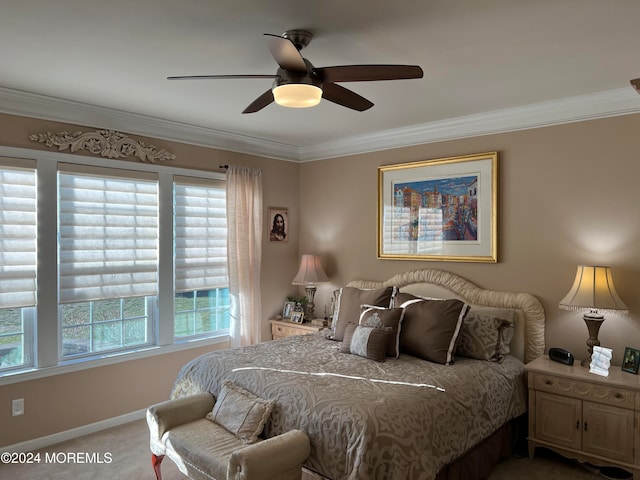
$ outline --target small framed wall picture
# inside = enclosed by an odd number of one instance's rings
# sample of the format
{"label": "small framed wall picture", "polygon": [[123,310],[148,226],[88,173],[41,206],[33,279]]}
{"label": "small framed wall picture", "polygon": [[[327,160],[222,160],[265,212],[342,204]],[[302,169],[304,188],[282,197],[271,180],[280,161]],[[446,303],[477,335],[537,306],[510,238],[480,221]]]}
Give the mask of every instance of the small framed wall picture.
{"label": "small framed wall picture", "polygon": [[270,207],[268,210],[268,222],[269,242],[287,242],[288,238],[289,228],[288,209],[279,207]]}
{"label": "small framed wall picture", "polygon": [[282,317],[285,319],[290,319],[295,307],[295,302],[289,301],[285,301],[283,309]]}
{"label": "small framed wall picture", "polygon": [[626,372],[634,374],[638,374],[639,369],[640,365],[640,350],[628,347],[626,346],[622,363],[622,370]]}
{"label": "small framed wall picture", "polygon": [[291,315],[291,322],[301,324],[303,321],[304,313],[300,311],[293,311]]}

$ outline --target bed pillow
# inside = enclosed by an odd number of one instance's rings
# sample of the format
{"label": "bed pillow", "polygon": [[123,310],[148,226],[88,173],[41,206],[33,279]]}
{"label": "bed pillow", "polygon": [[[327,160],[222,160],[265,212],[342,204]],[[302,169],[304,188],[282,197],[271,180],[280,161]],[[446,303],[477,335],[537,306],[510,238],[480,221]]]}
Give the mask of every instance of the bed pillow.
{"label": "bed pillow", "polygon": [[399,338],[404,311],[404,308],[387,308],[368,305],[361,306],[361,312],[359,320],[360,325],[379,328],[390,328],[390,335],[386,352],[387,356],[398,358],[399,354]]}
{"label": "bed pillow", "polygon": [[515,316],[515,311],[511,309],[471,307],[465,319],[461,328],[455,353],[457,355],[476,359],[494,361],[501,361],[504,355],[508,354],[510,350],[509,345],[514,334]]}
{"label": "bed pillow", "polygon": [[394,307],[398,307],[398,308],[402,306],[409,301],[430,300],[443,300],[440,298],[428,297],[418,296],[408,293],[402,292],[398,292],[394,297]]}
{"label": "bed pillow", "polygon": [[344,337],[339,351],[342,353],[350,353],[380,362],[384,362],[386,357],[387,347],[391,333],[390,328],[379,328],[367,326],[357,325],[351,323],[346,326]]}
{"label": "bed pillow", "polygon": [[262,432],[274,406],[274,402],[265,400],[258,397],[230,381],[226,380],[223,385],[214,405],[212,412],[208,413],[206,418],[217,423],[233,434],[245,444],[255,443]]}
{"label": "bed pillow", "polygon": [[432,362],[447,365],[453,363],[456,341],[469,306],[457,299],[447,300],[421,300],[406,304],[400,335],[400,351]]}
{"label": "bed pillow", "polygon": [[347,324],[352,323],[357,324],[360,316],[360,310],[362,305],[371,305],[385,307],[390,307],[394,295],[396,291],[396,287],[389,287],[372,290],[366,290],[353,287],[344,287],[339,290],[334,317],[333,327],[335,340],[343,340],[345,331]]}

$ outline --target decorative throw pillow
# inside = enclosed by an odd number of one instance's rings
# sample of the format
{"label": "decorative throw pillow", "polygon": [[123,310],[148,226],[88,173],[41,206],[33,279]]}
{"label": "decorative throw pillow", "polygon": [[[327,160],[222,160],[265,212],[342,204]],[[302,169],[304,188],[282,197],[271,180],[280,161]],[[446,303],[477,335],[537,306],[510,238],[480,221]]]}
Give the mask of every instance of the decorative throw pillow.
{"label": "decorative throw pillow", "polygon": [[393,308],[389,309],[382,307],[367,305],[362,305],[359,323],[360,325],[379,328],[384,328],[386,327],[390,329],[390,335],[386,355],[398,358],[399,354],[399,337],[404,310],[401,308]]}
{"label": "decorative throw pillow", "polygon": [[339,291],[334,317],[333,327],[335,340],[343,340],[346,327],[348,323],[352,323],[357,324],[360,316],[360,309],[362,305],[372,305],[390,308],[393,296],[396,291],[396,287],[389,287],[372,290],[365,290],[353,287],[343,287]]}
{"label": "decorative throw pillow", "polygon": [[515,321],[515,310],[509,309],[472,307],[465,319],[461,328],[455,353],[457,355],[476,359],[494,361],[501,361],[504,355],[510,352],[509,343],[513,337]]}
{"label": "decorative throw pillow", "polygon": [[400,351],[433,362],[447,365],[453,363],[455,346],[460,329],[469,306],[457,299],[448,300],[420,300],[413,303],[405,302],[405,309],[400,336]]}
{"label": "decorative throw pillow", "polygon": [[358,325],[350,323],[346,326],[344,337],[339,351],[342,353],[350,353],[380,362],[384,362],[386,357],[387,347],[390,336],[390,329],[386,328],[380,328]]}
{"label": "decorative throw pillow", "polygon": [[241,440],[247,444],[256,442],[264,427],[273,409],[274,402],[265,400],[258,397],[227,379],[223,384],[212,411],[206,417],[222,426]]}

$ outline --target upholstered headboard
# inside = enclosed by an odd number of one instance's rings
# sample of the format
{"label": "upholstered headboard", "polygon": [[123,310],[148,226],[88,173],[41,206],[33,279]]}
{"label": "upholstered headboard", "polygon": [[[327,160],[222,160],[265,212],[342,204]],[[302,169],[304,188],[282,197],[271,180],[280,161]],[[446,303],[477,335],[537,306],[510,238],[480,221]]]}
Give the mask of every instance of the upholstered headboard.
{"label": "upholstered headboard", "polygon": [[385,281],[376,281],[356,280],[349,282],[347,286],[370,289],[392,286],[397,286],[401,291],[420,296],[436,298],[457,298],[471,305],[498,308],[513,309],[516,313],[516,321],[514,338],[511,344],[511,353],[526,363],[530,362],[544,353],[544,336],[545,316],[543,306],[536,297],[530,294],[488,290],[480,288],[466,279],[450,272],[434,269],[421,269],[398,274]]}

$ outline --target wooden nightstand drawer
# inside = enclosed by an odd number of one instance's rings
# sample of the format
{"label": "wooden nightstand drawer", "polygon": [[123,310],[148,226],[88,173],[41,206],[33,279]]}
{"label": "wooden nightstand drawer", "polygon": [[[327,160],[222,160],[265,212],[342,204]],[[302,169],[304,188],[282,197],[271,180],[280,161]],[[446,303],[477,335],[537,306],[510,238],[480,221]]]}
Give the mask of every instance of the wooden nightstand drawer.
{"label": "wooden nightstand drawer", "polygon": [[308,323],[300,324],[279,320],[270,320],[272,327],[272,336],[273,340],[284,338],[289,336],[300,335],[304,335],[317,332],[323,329],[324,327],[312,325]]}
{"label": "wooden nightstand drawer", "polygon": [[277,325],[273,325],[273,334],[283,337],[303,334],[309,332],[300,331],[300,329],[292,328],[287,326]]}
{"label": "wooden nightstand drawer", "polygon": [[535,390],[548,392],[570,397],[593,401],[619,407],[633,409],[635,401],[635,393],[630,390],[604,385],[567,379],[551,375],[541,374],[536,373],[534,376],[533,387]]}

